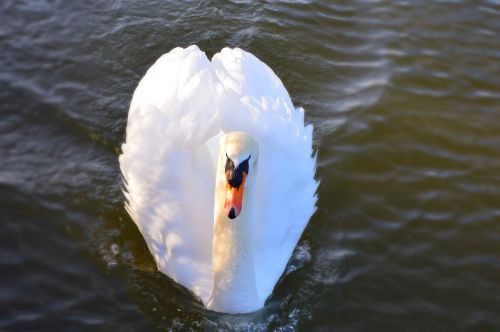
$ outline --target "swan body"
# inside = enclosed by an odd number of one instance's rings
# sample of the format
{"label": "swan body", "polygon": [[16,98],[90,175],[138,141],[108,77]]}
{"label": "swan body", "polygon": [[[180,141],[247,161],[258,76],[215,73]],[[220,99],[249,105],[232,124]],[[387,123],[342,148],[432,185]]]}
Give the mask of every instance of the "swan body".
{"label": "swan body", "polygon": [[304,109],[295,109],[284,86],[270,68],[251,54],[241,50],[225,48],[210,60],[195,45],[185,49],[177,48],[164,55],[150,68],[137,87],[129,110],[126,139],[119,160],[125,183],[126,208],[142,234],[160,270],[196,294],[209,309],[222,312],[239,313],[255,311],[262,307],[284,270],[294,248],[315,208],[317,183],[314,179],[315,164],[312,147],[312,125],[304,126]]}

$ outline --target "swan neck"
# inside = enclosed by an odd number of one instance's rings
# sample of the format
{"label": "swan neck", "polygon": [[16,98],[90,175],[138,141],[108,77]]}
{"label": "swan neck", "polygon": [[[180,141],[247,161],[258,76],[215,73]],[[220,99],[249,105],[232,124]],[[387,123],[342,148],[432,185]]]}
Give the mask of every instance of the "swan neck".
{"label": "swan neck", "polygon": [[239,216],[234,219],[229,219],[221,208],[222,202],[217,202],[219,197],[224,198],[225,179],[216,187],[216,200],[212,264],[214,285],[212,294],[207,307],[212,310],[230,313],[241,313],[255,311],[263,305],[259,298],[257,293],[254,257],[254,244],[252,218],[251,214],[253,209],[254,193],[252,182],[247,183],[243,199],[243,208]]}

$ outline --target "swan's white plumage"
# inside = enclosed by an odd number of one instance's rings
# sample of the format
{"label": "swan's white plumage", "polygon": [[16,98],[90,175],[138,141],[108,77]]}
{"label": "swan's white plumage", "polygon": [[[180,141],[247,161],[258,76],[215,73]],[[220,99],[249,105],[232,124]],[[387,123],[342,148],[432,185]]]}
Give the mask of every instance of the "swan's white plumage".
{"label": "swan's white plumage", "polygon": [[120,166],[126,182],[127,209],[143,235],[160,270],[198,295],[206,305],[213,288],[211,264],[216,158],[218,145],[216,136],[223,132],[239,130],[250,134],[259,145],[259,163],[256,184],[256,203],[254,237],[256,242],[254,255],[258,294],[263,302],[271,292],[282,273],[303,230],[315,209],[317,183],[314,179],[315,160],[312,156],[312,125],[304,126],[304,109],[295,109],[285,87],[270,68],[251,54],[238,49],[225,48],[210,61],[195,45],[185,49],[177,48],[162,56],[148,71],[135,91],[129,111],[126,142],[122,147]]}

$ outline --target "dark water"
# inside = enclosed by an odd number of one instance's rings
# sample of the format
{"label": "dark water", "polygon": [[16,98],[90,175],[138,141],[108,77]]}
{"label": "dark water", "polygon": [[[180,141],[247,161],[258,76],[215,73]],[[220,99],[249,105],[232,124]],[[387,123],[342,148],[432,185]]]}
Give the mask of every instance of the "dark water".
{"label": "dark water", "polygon": [[[494,1],[372,1],[239,3],[235,2],[37,1],[3,0],[0,7],[0,331],[125,331],[204,329],[358,331],[500,331],[500,2]],[[307,228],[289,269],[265,310],[249,315],[224,315],[204,311],[190,295],[158,271],[136,227],[124,211],[117,157],[124,137],[129,100],[141,76],[159,56],[177,46],[199,45],[210,56],[225,46],[239,46],[257,55],[279,74],[296,104],[306,108],[306,120],[315,125],[315,146],[319,152],[318,173],[320,180],[318,211]]]}

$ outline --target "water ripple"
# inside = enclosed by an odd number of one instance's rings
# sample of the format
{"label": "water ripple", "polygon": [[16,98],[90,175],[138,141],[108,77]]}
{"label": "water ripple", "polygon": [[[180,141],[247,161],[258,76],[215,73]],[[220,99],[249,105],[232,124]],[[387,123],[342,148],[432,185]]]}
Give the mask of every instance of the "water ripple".
{"label": "water ripple", "polygon": [[[211,1],[179,2],[133,2],[118,0],[104,2],[22,1],[7,0],[0,3],[0,67],[0,156],[0,209],[3,218],[0,235],[0,312],[0,329],[13,330],[109,330],[333,330],[401,330],[402,325],[425,331],[499,330],[500,321],[495,309],[500,300],[498,279],[499,259],[500,130],[499,117],[500,88],[499,49],[500,9],[498,1],[437,1],[423,5],[410,1],[357,1],[353,2],[281,1],[215,3]],[[249,315],[224,315],[205,311],[189,292],[158,272],[141,235],[122,209],[121,181],[116,158],[124,137],[128,104],[138,80],[158,57],[174,47],[197,44],[211,56],[225,46],[240,46],[258,55],[278,73],[296,104],[306,108],[306,121],[314,123],[320,185],[318,208],[265,310]]]}

